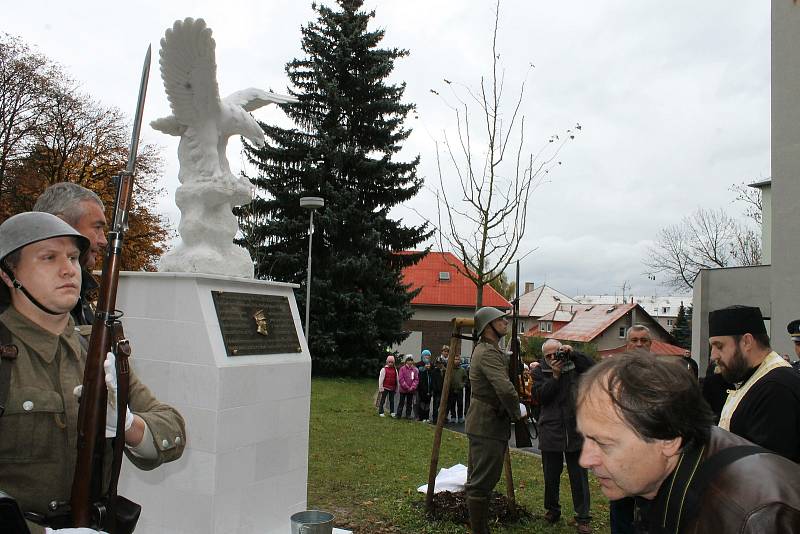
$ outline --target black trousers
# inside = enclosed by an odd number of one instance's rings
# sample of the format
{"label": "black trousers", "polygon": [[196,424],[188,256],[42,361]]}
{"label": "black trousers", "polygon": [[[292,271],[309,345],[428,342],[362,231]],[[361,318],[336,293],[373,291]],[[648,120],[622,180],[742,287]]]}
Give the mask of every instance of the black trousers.
{"label": "black trousers", "polygon": [[388,395],[389,401],[390,413],[394,413],[394,402],[395,392],[388,390],[384,389],[384,390],[381,394],[379,406],[379,414],[384,414],[384,403]]}
{"label": "black trousers", "polygon": [[430,420],[434,423],[438,420],[439,407],[441,400],[441,393],[434,393],[431,399],[431,405],[430,410],[431,416]]}
{"label": "black trousers", "polygon": [[464,417],[464,389],[460,389],[456,391],[451,391],[448,398],[448,412],[451,418],[456,418],[460,419]]}
{"label": "black trousers", "polygon": [[543,467],[545,487],[544,505],[545,509],[560,514],[561,507],[559,502],[560,482],[564,461],[566,460],[576,520],[581,523],[587,523],[591,520],[590,511],[590,495],[588,481],[588,471],[577,463],[581,452],[564,452],[542,451],[541,455]]}
{"label": "black trousers", "polygon": [[405,393],[400,393],[400,397],[398,405],[397,414],[397,418],[402,417],[403,410],[405,405],[406,418],[411,418],[413,400],[414,396],[414,392],[409,392]]}
{"label": "black trousers", "polygon": [[429,396],[425,398],[421,393],[417,392],[417,419],[421,421],[428,419],[431,399]]}

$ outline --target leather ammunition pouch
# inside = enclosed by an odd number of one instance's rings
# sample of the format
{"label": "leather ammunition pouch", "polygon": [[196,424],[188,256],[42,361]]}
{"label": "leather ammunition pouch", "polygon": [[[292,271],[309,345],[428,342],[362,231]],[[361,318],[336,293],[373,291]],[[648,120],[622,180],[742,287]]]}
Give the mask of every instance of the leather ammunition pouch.
{"label": "leather ammunition pouch", "polygon": [[[116,495],[105,498],[93,506],[91,528],[113,534],[133,534],[141,512],[141,506],[120,495]],[[65,528],[73,528],[74,526],[69,505],[65,504],[54,511],[43,514],[32,513],[28,512],[24,513],[25,518],[32,522],[55,530]],[[6,529],[0,531],[5,533]]]}
{"label": "leather ammunition pouch", "polygon": [[29,529],[22,513],[16,501],[10,496],[0,491],[0,532],[10,534],[29,534]]}

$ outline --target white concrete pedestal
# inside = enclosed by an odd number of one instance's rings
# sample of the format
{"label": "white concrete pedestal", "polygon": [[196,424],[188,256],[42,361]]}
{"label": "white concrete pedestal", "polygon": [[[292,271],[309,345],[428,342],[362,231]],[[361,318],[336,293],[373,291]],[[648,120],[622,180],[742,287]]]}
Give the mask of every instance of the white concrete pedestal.
{"label": "white concrete pedestal", "polygon": [[[146,473],[124,462],[119,492],[144,506],[137,534],[206,534],[231,533],[286,534],[290,531],[290,514],[306,509],[311,363],[291,285],[279,283],[188,273],[144,273],[124,272],[120,278],[117,307],[126,313],[123,321],[127,337],[132,341],[134,370],[159,399],[177,408],[187,421],[187,446],[182,459]],[[226,356],[211,291],[280,295],[288,298],[300,348],[299,352],[252,356]]]}

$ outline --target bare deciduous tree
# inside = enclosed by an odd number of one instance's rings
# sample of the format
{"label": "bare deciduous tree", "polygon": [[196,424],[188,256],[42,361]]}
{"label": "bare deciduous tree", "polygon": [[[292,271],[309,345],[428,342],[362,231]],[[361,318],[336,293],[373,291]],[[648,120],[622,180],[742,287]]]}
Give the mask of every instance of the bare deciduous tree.
{"label": "bare deciduous tree", "polygon": [[731,217],[721,209],[711,210],[701,208],[691,215],[683,218],[680,223],[666,227],[660,231],[655,244],[649,247],[645,264],[652,274],[660,274],[667,277],[663,284],[677,289],[692,290],[697,273],[702,269],[757,265],[761,263],[760,238],[753,229],[748,228]]}
{"label": "bare deciduous tree", "polygon": [[728,189],[737,194],[736,200],[745,204],[745,210],[744,214],[759,225],[762,225],[762,213],[763,209],[762,200],[762,193],[760,189],[752,187],[745,182],[733,185]]}
{"label": "bare deciduous tree", "polygon": [[[525,94],[525,80],[521,85],[515,99],[507,105],[504,100],[505,71],[501,68],[497,44],[499,21],[499,0],[495,6],[492,42],[492,68],[488,78],[483,76],[477,89],[445,79],[448,89],[446,95],[432,89],[454,113],[456,121],[455,136],[444,134],[443,142],[436,144],[439,187],[437,194],[438,216],[437,232],[440,250],[452,249],[467,267],[453,266],[476,284],[478,308],[482,306],[484,287],[498,279],[512,261],[519,259],[518,251],[526,229],[528,204],[531,194],[553,168],[561,164],[557,157],[563,146],[573,138],[581,128],[579,124],[562,135],[553,135],[543,143],[537,152],[528,152],[525,140],[526,124],[521,109]],[[454,174],[458,185],[449,183],[448,178]],[[528,73],[535,67],[530,63]]]}

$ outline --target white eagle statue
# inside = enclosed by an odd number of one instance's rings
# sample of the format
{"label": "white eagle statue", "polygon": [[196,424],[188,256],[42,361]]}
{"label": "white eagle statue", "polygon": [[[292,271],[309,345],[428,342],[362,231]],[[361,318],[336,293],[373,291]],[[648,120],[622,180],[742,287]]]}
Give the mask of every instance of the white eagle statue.
{"label": "white eagle statue", "polygon": [[264,134],[250,112],[272,103],[296,103],[298,99],[254,88],[243,89],[221,99],[216,78],[215,45],[211,30],[202,19],[187,18],[175,22],[161,40],[159,67],[173,115],[150,122],[153,128],[167,134],[180,137],[178,155],[180,167],[178,177],[181,184],[176,191],[176,203],[182,212],[179,230],[181,241],[175,248],[163,256],[159,265],[159,271],[183,271],[253,278],[253,264],[248,252],[232,242],[239,228],[231,207],[247,203],[252,199],[251,185],[247,180],[232,175],[226,153],[228,138],[239,134],[258,146],[264,146]]}

